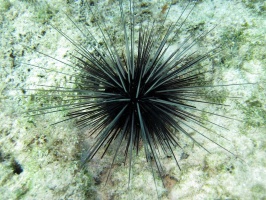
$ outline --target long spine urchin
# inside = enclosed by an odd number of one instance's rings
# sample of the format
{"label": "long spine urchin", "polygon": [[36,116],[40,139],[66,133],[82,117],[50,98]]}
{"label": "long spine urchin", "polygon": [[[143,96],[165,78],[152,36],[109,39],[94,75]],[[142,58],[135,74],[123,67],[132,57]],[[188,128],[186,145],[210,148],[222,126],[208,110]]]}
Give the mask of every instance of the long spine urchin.
{"label": "long spine urchin", "polygon": [[[165,21],[171,6],[167,10],[161,26],[157,27],[155,21],[148,23],[144,21],[136,23],[134,1],[129,1],[129,15],[125,16],[123,1],[119,0],[119,6],[121,17],[121,25],[124,36],[124,42],[123,51],[119,50],[108,31],[104,31],[106,25],[96,22],[103,40],[104,48],[99,48],[95,45],[90,45],[90,50],[73,40],[62,31],[54,26],[54,28],[75,46],[76,51],[70,64],[51,58],[63,63],[79,72],[73,75],[76,80],[74,89],[56,87],[48,91],[51,95],[55,93],[68,93],[67,98],[76,102],[52,107],[47,107],[35,110],[29,110],[30,114],[41,114],[64,110],[69,111],[65,120],[76,119],[77,127],[90,129],[91,133],[96,135],[95,142],[82,162],[90,161],[100,149],[104,148],[103,157],[111,145],[116,145],[111,165],[113,165],[121,147],[125,148],[124,157],[129,160],[129,180],[131,175],[132,159],[134,153],[138,153],[139,149],[143,146],[147,161],[151,163],[153,159],[160,175],[163,176],[163,169],[158,155],[160,151],[174,158],[179,168],[178,160],[175,155],[174,150],[176,146],[183,147],[174,131],[185,135],[198,145],[207,151],[209,151],[188,132],[192,131],[222,148],[229,153],[234,154],[214,141],[205,134],[197,129],[208,129],[205,124],[220,125],[202,118],[201,113],[222,117],[231,118],[197,108],[197,103],[204,103],[208,105],[223,105],[203,100],[205,94],[201,90],[207,87],[212,87],[211,82],[204,77],[210,72],[200,66],[200,62],[214,55],[219,48],[215,48],[199,56],[192,50],[211,30],[200,33],[197,37],[188,36],[180,43],[173,42],[195,6],[193,2],[187,4],[177,21],[164,28]],[[89,30],[86,34],[70,19],[81,33],[83,35],[89,35],[93,40],[97,41]],[[161,32],[161,28],[165,30],[163,34],[156,34]],[[138,25],[138,32],[134,29]],[[88,6],[89,10],[94,11]]]}

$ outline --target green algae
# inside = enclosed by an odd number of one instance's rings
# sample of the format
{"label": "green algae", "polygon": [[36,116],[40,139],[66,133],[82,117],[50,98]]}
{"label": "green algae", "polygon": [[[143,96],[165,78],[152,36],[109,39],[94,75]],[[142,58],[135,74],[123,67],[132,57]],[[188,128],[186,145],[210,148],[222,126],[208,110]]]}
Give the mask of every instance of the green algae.
{"label": "green algae", "polygon": [[0,0],[0,6],[1,4],[0,9],[0,14],[2,12],[6,12],[7,11],[11,8],[12,4],[9,0]]}

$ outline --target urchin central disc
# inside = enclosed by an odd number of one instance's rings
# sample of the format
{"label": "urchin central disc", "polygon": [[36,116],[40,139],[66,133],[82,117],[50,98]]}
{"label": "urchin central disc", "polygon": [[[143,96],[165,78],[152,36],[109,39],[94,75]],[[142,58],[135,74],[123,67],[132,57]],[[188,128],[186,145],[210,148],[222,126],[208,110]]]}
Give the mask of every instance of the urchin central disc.
{"label": "urchin central disc", "polygon": [[130,99],[131,104],[135,105],[139,100],[139,98],[133,97],[131,97],[131,101]]}

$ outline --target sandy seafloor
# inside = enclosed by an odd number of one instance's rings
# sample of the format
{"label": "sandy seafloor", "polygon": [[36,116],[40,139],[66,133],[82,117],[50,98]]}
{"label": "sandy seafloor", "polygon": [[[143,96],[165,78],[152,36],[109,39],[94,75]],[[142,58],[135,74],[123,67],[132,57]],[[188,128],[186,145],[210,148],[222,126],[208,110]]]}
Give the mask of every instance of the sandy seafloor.
{"label": "sandy seafloor", "polygon": [[[188,139],[180,135],[183,150],[175,149],[182,171],[178,169],[173,159],[161,156],[163,167],[165,171],[164,181],[167,187],[162,186],[159,176],[155,174],[156,186],[149,165],[145,162],[144,151],[140,152],[139,158],[134,158],[134,167],[130,190],[128,190],[128,165],[124,166],[122,154],[113,167],[109,181],[105,184],[112,153],[101,159],[97,156],[83,169],[79,168],[81,153],[93,143],[93,138],[87,138],[87,131],[75,129],[75,122],[69,121],[53,126],[49,125],[63,118],[64,113],[60,112],[41,116],[25,117],[24,111],[36,108],[43,103],[49,104],[50,100],[28,96],[23,96],[23,89],[33,89],[42,84],[61,86],[68,86],[69,77],[65,75],[43,70],[23,63],[41,66],[64,72],[71,73],[69,68],[32,50],[36,49],[61,60],[67,60],[75,48],[48,24],[61,29],[75,40],[86,45],[86,40],[68,19],[66,13],[82,27],[88,18],[87,26],[98,40],[101,48],[101,36],[96,26],[95,20],[81,5],[80,1],[53,0],[49,1],[30,1],[0,0],[0,24],[1,28],[0,55],[0,200],[28,199],[48,199],[52,200],[65,199],[81,200],[86,199],[158,199],[229,199],[266,199],[266,86],[266,2],[257,0],[240,0],[236,1],[206,0],[199,1],[184,25],[184,31],[198,33],[202,30],[208,30],[215,25],[218,25],[200,44],[199,52],[209,49],[220,44],[223,50],[217,55],[207,60],[204,66],[213,69],[214,84],[249,83],[259,84],[226,87],[221,93],[238,99],[225,98],[224,103],[230,106],[224,107],[197,105],[202,109],[242,120],[241,121],[231,120],[215,116],[203,116],[229,129],[225,130],[216,126],[208,126],[214,131],[199,130],[240,158],[236,158],[216,145],[192,132],[189,132],[210,151],[211,155],[199,148]],[[119,26],[119,10],[114,0],[95,0],[94,5],[99,5],[99,10],[106,19],[107,30]],[[142,12],[159,19],[163,16],[163,8],[167,8],[167,2],[159,1],[143,1]],[[170,21],[176,19],[187,1],[174,1],[172,8],[174,12],[170,12],[165,26],[169,25]],[[120,41],[124,40],[120,30],[115,35]],[[214,98],[213,93],[216,89],[210,89],[210,99]],[[29,91],[24,91],[26,95],[33,94]],[[118,49],[123,47],[118,44]]]}

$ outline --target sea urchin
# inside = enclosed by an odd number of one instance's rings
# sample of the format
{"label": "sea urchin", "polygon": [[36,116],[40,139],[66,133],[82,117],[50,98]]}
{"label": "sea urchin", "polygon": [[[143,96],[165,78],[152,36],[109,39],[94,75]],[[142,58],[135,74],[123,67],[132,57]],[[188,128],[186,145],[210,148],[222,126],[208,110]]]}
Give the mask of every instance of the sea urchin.
{"label": "sea urchin", "polygon": [[[91,43],[88,48],[76,42],[55,26],[54,28],[76,47],[76,51],[70,64],[59,60],[43,53],[39,52],[72,68],[78,72],[74,74],[61,73],[75,77],[74,88],[56,88],[47,90],[52,96],[54,92],[65,94],[72,103],[46,107],[35,110],[28,110],[31,115],[55,112],[62,110],[69,111],[64,121],[75,118],[78,127],[90,129],[90,133],[96,135],[96,141],[84,158],[83,162],[90,161],[100,149],[104,148],[103,157],[112,144],[115,149],[111,166],[119,153],[119,149],[123,146],[125,160],[129,160],[129,178],[130,180],[133,153],[137,154],[142,145],[144,149],[147,161],[154,161],[161,177],[163,171],[158,154],[162,150],[166,155],[174,158],[179,168],[178,160],[175,155],[174,150],[176,146],[182,147],[175,131],[185,135],[198,145],[206,150],[188,131],[192,131],[215,143],[226,151],[231,152],[215,142],[198,130],[199,127],[207,130],[206,123],[218,125],[201,117],[202,113],[224,117],[220,115],[202,110],[195,106],[198,102],[212,105],[218,103],[202,100],[205,94],[203,88],[212,87],[210,81],[204,77],[210,72],[201,67],[200,62],[216,53],[219,48],[214,48],[202,55],[198,55],[193,49],[211,30],[201,33],[196,37],[191,34],[178,44],[174,41],[196,3],[188,3],[177,20],[165,29],[164,25],[171,6],[165,12],[164,17],[159,26],[155,20],[150,22],[143,19],[137,22],[135,16],[135,8],[134,1],[130,0],[127,14],[125,14],[123,2],[119,0],[119,5],[121,16],[121,25],[124,37],[124,50],[119,50],[107,29],[104,22],[100,24],[99,19],[95,19],[103,41],[103,47],[99,48]],[[70,19],[81,33],[97,44],[95,37],[89,30],[85,33]],[[94,15],[94,12],[88,4],[89,8]]]}

